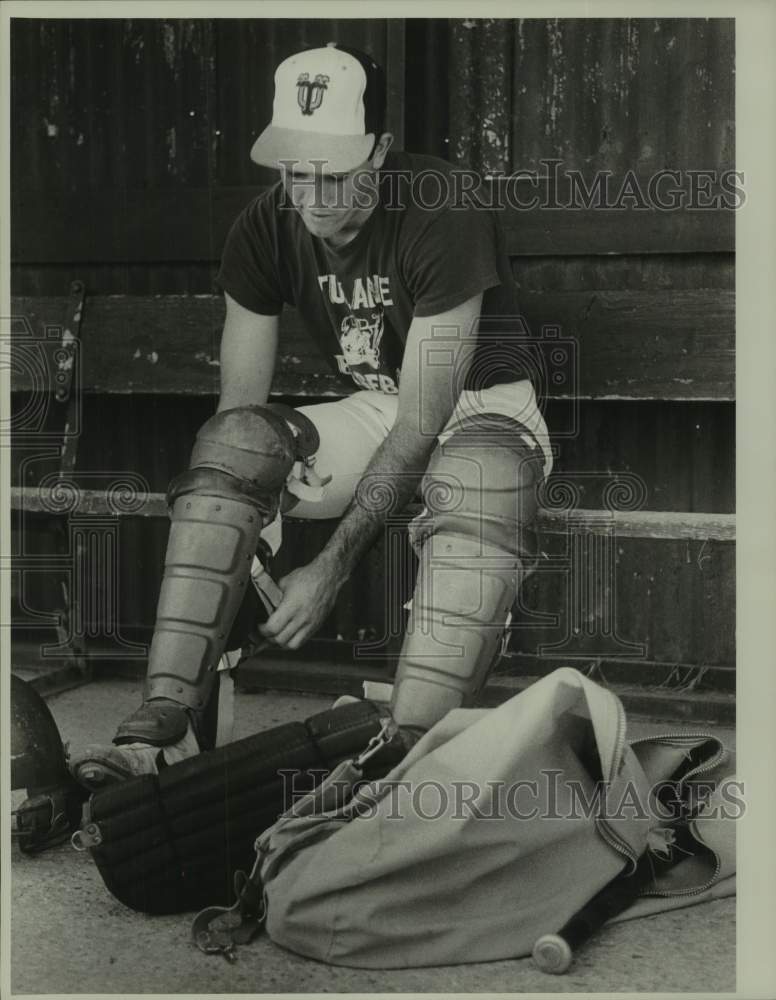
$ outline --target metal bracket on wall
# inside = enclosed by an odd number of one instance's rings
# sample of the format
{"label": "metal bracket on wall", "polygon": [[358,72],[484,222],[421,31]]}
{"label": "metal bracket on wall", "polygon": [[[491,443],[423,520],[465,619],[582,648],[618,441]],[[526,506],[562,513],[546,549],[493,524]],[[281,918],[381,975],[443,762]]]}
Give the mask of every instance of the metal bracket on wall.
{"label": "metal bracket on wall", "polygon": [[[61,434],[58,461],[52,454],[52,462],[37,468],[37,486],[28,483],[26,493],[30,496],[42,488],[42,481],[54,473],[55,481],[48,489],[56,490],[58,483],[70,483],[75,470],[82,420],[79,411],[82,388],[78,380],[79,363],[81,359],[81,328],[86,294],[85,283],[77,279],[70,284],[68,302],[60,339],[53,353],[49,384],[55,403],[54,424]],[[82,618],[76,605],[78,588],[66,572],[56,581],[61,603],[54,610],[58,618],[55,628],[58,642],[56,647],[49,647],[49,657],[55,649],[60,666],[44,670],[39,639],[14,639],[14,661],[15,667],[28,670],[35,675],[27,679],[40,693],[47,695],[85,683],[91,679],[92,670],[85,655],[85,643],[71,626]],[[54,518],[48,537],[55,542],[56,549],[64,551],[71,542],[59,516]],[[52,552],[51,568],[56,577],[61,558]],[[47,510],[55,509],[56,504],[44,503]]]}
{"label": "metal bracket on wall", "polygon": [[78,354],[81,349],[81,327],[85,298],[85,286],[82,281],[76,280],[71,283],[70,293],[61,346],[57,353],[57,364],[55,396],[59,403],[67,403],[60,463],[60,476],[65,476],[73,472],[77,456],[78,436],[71,431],[77,424],[77,409],[80,402],[79,398],[80,388],[76,378]]}
{"label": "metal bracket on wall", "polygon": [[[78,408],[81,403],[81,387],[77,380],[78,354],[81,350],[81,327],[86,293],[84,281],[74,280],[70,286],[68,306],[58,359],[55,394],[57,401],[67,404],[63,434],[59,474],[61,480],[73,474],[76,465],[79,436],[72,428],[80,427],[82,421],[78,419]],[[58,630],[61,644],[72,652],[72,661],[76,676],[82,683],[91,679],[92,671],[85,657],[84,639],[75,637],[72,627],[72,621],[80,621],[81,615],[76,605],[78,588],[72,585],[68,588],[68,579],[63,579],[62,584],[64,603],[64,621]]]}
{"label": "metal bracket on wall", "polygon": [[58,402],[67,402],[70,396],[75,368],[76,355],[78,348],[85,293],[85,288],[83,282],[76,280],[71,283],[70,290],[70,295],[61,346],[57,354],[57,372],[55,378],[55,395]]}

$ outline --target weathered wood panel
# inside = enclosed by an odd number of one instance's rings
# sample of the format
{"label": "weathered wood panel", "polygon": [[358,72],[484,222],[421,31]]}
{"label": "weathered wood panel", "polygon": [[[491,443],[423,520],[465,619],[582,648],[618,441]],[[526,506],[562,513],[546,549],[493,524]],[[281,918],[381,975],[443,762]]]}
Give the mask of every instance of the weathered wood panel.
{"label": "weathered wood panel", "polygon": [[450,159],[486,171],[509,171],[521,168],[540,169],[546,159],[559,159],[570,168],[624,172],[630,169],[726,169],[734,167],[734,77],[735,31],[733,18],[593,18],[513,19],[463,18],[440,28],[448,37]]}
{"label": "weathered wood panel", "polygon": [[502,214],[508,252],[514,256],[525,254],[541,254],[552,256],[590,254],[628,254],[729,252],[735,248],[735,223],[733,210],[724,208],[695,211],[678,209],[670,213],[658,209],[556,208],[544,209],[540,207],[524,210],[506,209]]}
{"label": "weathered wood panel", "polygon": [[[238,690],[251,691],[264,688],[313,692],[346,693],[363,696],[363,680],[392,683],[399,643],[393,655],[382,660],[360,658],[356,653],[357,645],[344,640],[314,639],[292,655],[280,650],[267,649],[242,661],[237,677]],[[633,691],[643,690],[648,686],[655,695],[689,695],[725,691],[728,697],[735,697],[735,669],[732,665],[686,666],[642,660],[635,665],[633,661],[604,657],[575,660],[565,658],[513,652],[508,650],[494,667],[487,685],[508,690],[517,678],[539,678],[559,668],[571,666],[605,686],[632,686]],[[493,705],[487,691],[479,703]],[[146,642],[150,642],[150,634],[138,632]]]}
{"label": "weathered wood panel", "polygon": [[[614,476],[622,474],[640,483],[645,511],[732,513],[735,508],[735,430],[732,403],[687,402],[668,404],[658,401],[581,401],[573,405],[576,433],[558,440],[554,479],[571,479],[581,508],[601,507],[603,486]],[[111,479],[128,471],[144,478],[149,492],[164,492],[171,478],[184,469],[198,428],[215,410],[216,396],[167,396],[140,394],[109,396],[87,394],[82,398],[78,426],[78,470],[103,477],[83,486],[103,489]],[[52,459],[40,458],[42,436],[34,432],[23,445],[20,440],[12,452],[11,481],[14,485],[35,485],[57,459],[59,437],[53,437]],[[569,403],[550,399],[545,410],[547,423],[554,433],[568,425]],[[16,415],[27,413],[27,394],[13,394]],[[295,406],[322,399],[280,396]],[[53,427],[53,412],[47,426]]]}
{"label": "weathered wood panel", "polygon": [[512,262],[513,274],[521,292],[548,293],[562,291],[586,291],[592,293],[604,290],[619,291],[664,291],[668,297],[676,290],[691,290],[713,289],[731,291],[735,290],[735,255],[728,253],[711,253],[695,254],[673,253],[662,255],[644,255],[636,254],[620,255],[536,257],[527,256],[517,257]]}
{"label": "weathered wood panel", "polygon": [[[710,253],[694,254],[670,253],[649,255],[547,256],[520,256],[513,259],[513,273],[521,289],[534,292],[620,290],[724,289],[733,290],[735,286],[735,256],[728,253]],[[28,297],[61,296],[75,279],[83,281],[89,295],[131,294],[138,295],[177,294],[212,294],[217,264],[213,262],[145,265],[141,262],[126,265],[91,262],[64,262],[59,264],[29,266],[16,264],[11,270],[11,287],[13,296]]]}
{"label": "weathered wood panel", "polygon": [[[78,261],[184,263],[218,260],[230,225],[243,207],[263,189],[259,187],[218,187],[182,188],[172,200],[165,189],[125,188],[118,196],[115,189],[98,189],[88,192],[48,191],[44,200],[36,190],[15,190],[12,205],[11,253],[14,264],[38,265]],[[681,209],[666,212],[656,208],[580,208],[546,207],[541,184],[538,204],[524,210],[505,197],[488,196],[488,204],[498,207],[506,235],[508,253],[512,255],[541,255],[731,252],[734,248],[734,211],[723,207],[704,210]],[[532,185],[528,185],[519,201],[528,206],[536,193]]]}
{"label": "weathered wood panel", "polygon": [[[61,260],[202,260],[216,257],[233,208],[245,185],[262,185],[274,177],[249,162],[249,146],[270,116],[274,66],[293,50],[333,38],[365,48],[388,65],[391,127],[400,132],[403,77],[402,21],[318,20],[15,19],[12,32],[14,259],[34,262]],[[726,171],[733,167],[733,19],[620,19],[507,20],[469,19],[440,27],[451,46],[444,59],[451,108],[450,159],[483,171],[531,170],[543,175],[551,158],[591,179],[595,171],[610,171],[617,187],[631,169],[644,181],[661,169]],[[507,220],[513,252],[596,252],[732,249],[732,212],[595,210],[584,212],[515,212]],[[438,117],[437,102],[414,101],[413,112]],[[38,212],[45,191],[47,218]]]}
{"label": "weathered wood panel", "polygon": [[[566,534],[579,531],[618,538],[633,537],[660,539],[706,539],[716,541],[735,541],[735,515],[680,512],[646,511],[615,511],[576,509],[572,512],[549,509],[540,509],[538,517],[541,530],[549,534]],[[138,492],[130,489],[107,491],[78,486],[79,475],[70,476],[65,487],[60,483],[48,488],[32,488],[12,487],[10,491],[11,508],[22,512],[90,516],[163,518],[168,516],[168,505],[165,493]],[[72,488],[72,493],[62,503],[62,494]],[[412,512],[419,513],[421,505],[413,505]]]}
{"label": "weathered wood panel", "polygon": [[60,297],[75,279],[83,282],[88,295],[107,294],[155,295],[162,294],[190,295],[213,294],[217,265],[211,262],[195,263],[119,264],[88,262],[63,262],[43,265],[11,265],[11,288],[13,297]]}
{"label": "weathered wood panel", "polygon": [[[551,396],[574,398],[691,399],[730,399],[734,397],[734,297],[732,291],[667,291],[523,293],[520,304],[529,327],[537,336],[545,325],[558,328],[562,336],[571,338],[578,359],[564,370],[566,379],[557,385],[552,381],[548,354],[544,392]],[[103,296],[87,300],[82,329],[82,384],[85,391],[209,394],[218,392],[218,353],[225,306],[219,296],[174,297]],[[293,310],[283,315],[283,334],[273,392],[282,394],[343,395],[355,389],[327,370],[326,361],[306,334]],[[13,301],[14,315],[25,318],[36,332],[62,320],[65,300],[34,300],[18,298]],[[20,360],[12,366],[14,388],[21,391],[32,388]],[[49,357],[57,347],[55,338],[40,339],[41,348]]]}
{"label": "weathered wood panel", "polygon": [[[547,557],[529,580],[512,626],[511,651],[569,661],[613,660],[632,663],[633,679],[638,682],[639,663],[731,667],[735,665],[735,546],[732,542],[693,538],[669,539],[618,537],[607,560],[583,546],[581,562],[574,563],[570,553],[576,537],[597,537],[547,533],[542,544]],[[319,637],[365,643],[353,651],[357,659],[384,658],[399,643],[404,620],[403,605],[412,592],[415,564],[405,532],[397,525],[392,530],[390,547],[381,540],[366,557],[358,573],[342,589],[334,612],[324,625]],[[118,553],[111,582],[120,624],[137,628],[152,627],[162,573],[168,526],[165,520],[123,519],[118,526]],[[278,576],[308,561],[312,552],[318,552],[335,527],[335,522],[288,521],[276,569]],[[28,612],[47,610],[36,605],[34,587],[27,590]],[[94,621],[95,632],[108,631],[105,622]],[[101,572],[96,564],[91,577]],[[385,553],[392,552],[390,567]]]}
{"label": "weathered wood panel", "polygon": [[[646,716],[653,720],[673,720],[733,727],[736,720],[735,696],[733,688],[734,671],[725,669],[688,667],[680,671],[663,664],[640,664],[637,678],[633,676],[632,666],[608,660],[573,665],[591,678],[612,688],[624,706],[629,717]],[[393,666],[349,662],[349,644],[317,642],[309,645],[315,648],[314,658],[301,659],[298,652],[294,658],[261,654],[243,659],[237,675],[238,691],[259,692],[267,690],[324,694],[333,697],[344,694],[363,698],[363,681],[390,683],[393,678]],[[510,673],[494,672],[477,701],[478,707],[496,707],[560,665],[545,658],[521,657],[519,667],[512,667]],[[120,676],[138,676],[138,671],[121,667]]]}
{"label": "weathered wood panel", "polygon": [[[735,403],[594,400],[578,402],[574,410],[576,432],[557,440],[558,452],[553,474],[556,480],[570,475],[578,493],[580,507],[599,506],[602,479],[619,472],[637,477],[643,491],[645,509],[668,511],[703,511],[732,512],[735,508]],[[567,425],[570,416],[568,403],[549,399],[545,413],[548,427],[556,434]]]}
{"label": "weathered wood panel", "polygon": [[[593,580],[581,628],[577,634],[568,592],[570,571],[563,559],[530,577],[512,627],[511,651],[575,659],[609,658],[632,661],[634,679],[638,678],[638,662],[731,666],[735,665],[735,546],[730,542],[685,539],[669,540],[622,538],[617,541],[611,565],[612,577],[603,582],[599,562],[583,561],[577,579],[582,587],[589,578]],[[359,659],[395,648],[397,637],[386,632],[386,622],[403,620],[400,608],[412,591],[414,572],[413,558],[397,559],[400,547],[395,552],[390,570],[386,570],[385,543],[375,546],[358,575],[343,588],[336,610],[321,635],[375,643],[370,649],[357,645],[353,655]],[[289,527],[280,570],[308,560],[310,551],[316,551],[333,528],[322,524],[297,522]],[[567,535],[546,535],[543,547],[550,557],[559,558],[567,551]]]}
{"label": "weathered wood panel", "polygon": [[586,397],[612,397],[668,399],[732,399],[735,395],[735,317],[734,294],[725,290],[674,290],[664,291],[523,292],[520,303],[530,329],[537,335],[545,325],[558,326],[563,336],[573,338],[579,346],[579,373],[576,392],[550,393]]}
{"label": "weathered wood panel", "polygon": [[[517,19],[467,18],[438,25],[437,35],[447,40],[447,53],[437,61],[449,78],[446,148],[452,161],[492,175],[531,174],[558,178],[559,186],[538,187],[537,193],[550,210],[507,212],[504,217],[512,253],[531,253],[524,232],[540,224],[529,238],[539,254],[653,252],[673,238],[676,251],[729,250],[734,246],[733,213],[713,213],[704,189],[720,184],[726,192],[721,201],[732,208],[742,204],[744,183],[734,175],[734,19]],[[595,180],[605,183],[608,195],[597,208],[584,208]],[[660,173],[666,170],[687,211],[660,209],[676,203]],[[532,194],[530,184],[509,182],[517,203],[525,204]],[[572,172],[577,175],[575,198],[567,199]],[[577,211],[554,208],[573,202]]]}
{"label": "weathered wood panel", "polygon": [[[562,578],[551,569],[538,573],[528,582],[524,604],[526,611],[516,623],[510,648],[555,657],[609,656],[613,658],[632,658],[636,676],[640,659],[667,663],[735,666],[735,546],[727,542],[683,539],[658,541],[620,538],[617,542],[611,578],[604,580],[599,570],[600,562],[583,561],[579,580],[568,574]],[[561,608],[559,622],[532,626],[529,615],[554,611]],[[544,548],[552,555],[564,551],[567,540],[557,535],[547,535]],[[582,593],[573,597],[582,605],[574,615],[566,588],[572,585]]]}
{"label": "weathered wood panel", "polygon": [[263,189],[257,186],[234,188],[208,187],[186,187],[176,191],[174,199],[164,188],[103,188],[85,192],[48,192],[45,205],[36,189],[21,189],[14,192],[12,203],[11,257],[14,263],[43,264],[71,262],[184,263],[218,260],[230,225],[245,205]]}
{"label": "weathered wood panel", "polygon": [[191,185],[205,185],[211,175],[209,112],[211,80],[212,21],[198,20],[62,19],[14,19],[12,26],[12,110],[15,137],[12,146],[12,177],[14,190],[76,193],[110,185],[114,194],[114,210],[119,210],[125,188],[151,186],[174,190]]}
{"label": "weathered wood panel", "polygon": [[271,116],[274,71],[278,62],[295,51],[335,40],[367,50],[387,68],[393,120],[401,122],[404,54],[401,42],[402,21],[375,19],[271,18],[219,19],[119,18],[14,18],[11,27],[12,111],[13,118],[12,171],[14,190],[85,193],[92,189],[113,188],[113,210],[121,210],[124,191],[136,189],[177,191],[211,184],[248,184],[263,176],[248,156],[252,141]]}
{"label": "weathered wood panel", "polygon": [[[90,299],[83,313],[81,386],[85,391],[100,393],[142,393],[213,396],[219,392],[219,347],[225,312],[221,296],[142,297],[136,296],[106,296]],[[279,354],[273,392],[285,394],[346,395],[349,387],[329,371],[326,362],[289,312],[284,322],[284,342]],[[62,324],[66,299],[37,300],[14,299],[14,316],[25,318],[34,331],[42,333],[48,325]],[[33,388],[22,360],[14,361],[12,349],[13,385],[20,390]],[[57,349],[57,340],[41,336],[34,346],[50,360]],[[16,349],[30,350],[27,339],[16,342]],[[55,371],[55,361],[49,360],[40,363]]]}

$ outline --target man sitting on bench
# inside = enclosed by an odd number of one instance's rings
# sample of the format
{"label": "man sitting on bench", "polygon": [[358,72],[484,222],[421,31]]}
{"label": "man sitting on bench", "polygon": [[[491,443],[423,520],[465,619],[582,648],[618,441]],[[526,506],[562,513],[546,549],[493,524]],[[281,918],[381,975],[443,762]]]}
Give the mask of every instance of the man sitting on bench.
{"label": "man sitting on bench", "polygon": [[[277,551],[281,516],[342,519],[319,555],[279,581],[282,597],[258,630],[282,649],[296,650],[315,633],[332,610],[338,592],[393,514],[402,510],[421,486],[425,507],[409,528],[419,559],[418,575],[389,710],[408,745],[454,707],[472,703],[497,655],[518,590],[537,559],[536,488],[552,466],[548,437],[531,382],[511,271],[495,211],[456,195],[454,170],[441,159],[389,151],[393,137],[383,130],[385,84],[382,69],[357,50],[332,44],[292,55],[277,68],[272,122],[253,144],[252,160],[281,170],[281,180],[245,207],[228,234],[217,279],[228,304],[221,348],[221,393],[217,412],[200,430],[188,470],[170,485],[171,528],[143,704],[120,727],[112,746],[92,746],[70,759],[75,776],[90,787],[151,771],[213,745],[207,721],[216,690],[217,669],[225,650],[234,648],[233,623],[250,606],[251,576],[260,584],[267,551]],[[361,390],[343,400],[293,409],[268,404],[283,303],[296,306],[307,329],[337,371]]]}

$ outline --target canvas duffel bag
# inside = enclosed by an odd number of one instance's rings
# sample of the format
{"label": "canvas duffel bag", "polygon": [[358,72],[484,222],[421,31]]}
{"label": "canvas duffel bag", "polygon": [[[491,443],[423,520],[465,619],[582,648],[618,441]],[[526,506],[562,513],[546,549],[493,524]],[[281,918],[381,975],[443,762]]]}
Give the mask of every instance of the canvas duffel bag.
{"label": "canvas duffel bag", "polygon": [[732,833],[736,809],[696,819],[731,760],[718,739],[709,733],[669,733],[628,744],[624,709],[615,694],[566,667],[542,679],[494,710],[453,710],[430,731],[384,779],[359,787],[359,769],[344,761],[319,788],[302,799],[257,839],[255,866],[231,912],[211,906],[196,917],[191,933],[202,950],[230,952],[262,926],[273,941],[299,954],[332,964],[371,968],[398,968],[495,960],[528,956],[541,936],[555,934],[616,878],[632,878],[642,859],[673,857],[683,863],[664,867],[667,876],[638,883],[638,893],[690,894],[703,892],[729,872],[735,856]]}

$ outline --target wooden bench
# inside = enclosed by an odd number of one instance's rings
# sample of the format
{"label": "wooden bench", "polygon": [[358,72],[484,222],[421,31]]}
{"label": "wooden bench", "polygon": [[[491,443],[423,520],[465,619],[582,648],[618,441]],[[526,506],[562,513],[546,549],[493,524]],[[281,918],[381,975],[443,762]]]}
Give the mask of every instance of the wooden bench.
{"label": "wooden bench", "polygon": [[[219,341],[224,318],[223,300],[217,296],[97,296],[74,307],[72,298],[13,298],[13,312],[17,320],[10,344],[11,392],[55,402],[58,372],[76,370],[77,393],[111,396],[133,394],[214,398],[219,388]],[[583,344],[577,385],[547,383],[547,396],[559,400],[732,400],[734,395],[734,300],[732,291],[690,291],[671,296],[670,310],[666,311],[666,293],[552,293],[524,295],[521,306],[529,327],[557,326]],[[613,524],[619,537],[734,540],[734,514],[640,510],[543,508],[539,517],[544,530],[565,533],[569,520],[587,522],[592,532],[608,532]],[[283,315],[281,343],[271,397],[320,400],[342,398],[349,388],[327,369],[326,363],[304,330],[294,310]],[[19,482],[11,487],[12,508],[29,512],[56,512],[44,491]],[[122,515],[121,508],[112,509],[104,490],[84,488],[72,513]],[[140,495],[128,514],[146,517],[167,516],[163,492]],[[66,460],[63,476],[75,471],[75,444],[64,430]]]}
{"label": "wooden bench", "polygon": [[[578,508],[562,491],[540,513],[548,564],[530,582],[507,661],[506,674],[535,675],[567,661],[609,681],[640,685],[707,687],[730,692],[734,679],[732,654],[735,514],[639,508],[639,497],[627,496],[620,509],[608,509],[600,502]],[[224,303],[217,296],[93,296],[77,287],[70,297],[16,297],[10,361],[18,427],[33,418],[55,435],[73,402],[128,398],[178,400],[176,407],[214,403],[218,388],[218,350]],[[553,404],[599,401],[730,402],[734,394],[734,293],[724,289],[678,290],[602,290],[525,291],[521,303],[529,328],[557,327],[580,343],[579,371],[572,382],[546,385]],[[63,436],[41,469],[28,464],[26,480],[17,472],[24,463],[25,435],[19,434],[11,499],[18,533],[53,519],[81,524],[113,525],[118,546],[118,521],[125,522],[135,534],[152,521],[166,531],[165,493],[125,483],[125,493],[94,482],[94,458],[87,474],[78,461],[78,439],[89,433],[89,413],[72,434]],[[385,662],[395,655],[396,635],[379,636],[372,612],[386,597],[380,588],[385,574],[385,546],[378,546],[352,590],[341,599],[334,633],[309,645],[308,655],[341,661],[337,671],[273,663],[248,663],[245,683],[300,686],[318,690],[353,689],[357,675],[385,679]],[[343,396],[343,384],[332,375],[302,329],[294,312],[283,315],[281,345],[272,395],[295,403]],[[292,528],[287,546],[291,563],[321,543],[330,525],[298,525]],[[610,562],[617,588],[600,575],[583,596],[568,593],[568,580],[591,573],[596,562]],[[373,580],[371,625],[359,628],[358,593],[367,578]],[[50,390],[63,371],[75,374],[78,391],[61,403]],[[609,469],[609,481],[633,493],[638,477]],[[33,555],[29,572],[57,564],[53,556],[46,562]],[[80,663],[89,665],[88,635],[75,655]],[[77,499],[64,495],[63,480],[78,483]],[[119,648],[113,663],[143,659],[130,649],[123,659]],[[132,635],[147,640],[151,622]],[[39,450],[40,435],[32,431],[30,448]],[[555,478],[576,489],[567,472]],[[78,559],[89,563],[82,539]],[[581,474],[586,497],[590,473]],[[72,608],[60,608],[61,617],[72,616]],[[733,711],[727,700],[720,713]]]}
{"label": "wooden bench", "polygon": [[[529,327],[537,336],[543,326],[558,327],[564,336],[577,338],[582,346],[577,384],[548,382],[548,396],[589,399],[733,400],[735,392],[734,347],[734,292],[723,289],[688,290],[524,292],[520,304]],[[219,392],[218,354],[225,307],[220,296],[87,296],[84,308],[82,333],[84,344],[80,365],[81,390],[88,393],[150,393],[162,395],[211,395]],[[288,396],[342,397],[349,389],[333,374],[302,328],[295,311],[285,312],[273,394]],[[44,328],[65,329],[69,298],[14,298],[13,314],[26,317],[34,331],[31,338],[42,343],[48,369],[57,370],[54,354],[61,347],[58,337],[41,338]],[[12,370],[12,390],[29,390],[32,383],[19,358]],[[24,339],[16,337],[17,354]]]}

